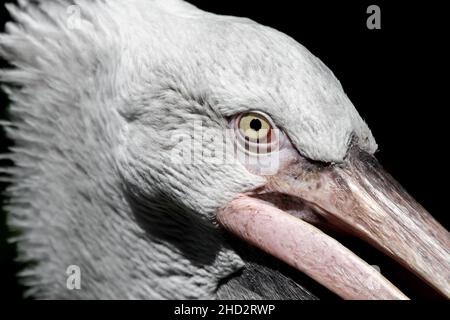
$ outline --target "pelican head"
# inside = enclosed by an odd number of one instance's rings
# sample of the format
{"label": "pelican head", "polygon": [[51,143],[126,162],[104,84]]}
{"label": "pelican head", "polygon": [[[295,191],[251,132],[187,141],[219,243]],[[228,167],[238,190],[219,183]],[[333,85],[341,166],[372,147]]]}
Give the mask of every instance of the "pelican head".
{"label": "pelican head", "polygon": [[[378,144],[330,69],[291,37],[247,19],[211,14],[178,0],[76,1],[19,1],[19,6],[7,5],[15,21],[8,24],[0,39],[1,54],[14,67],[0,72],[11,100],[11,123],[5,128],[16,145],[7,156],[15,162],[8,172],[12,179],[9,224],[20,231],[17,241],[21,260],[36,262],[21,273],[30,295],[41,298],[187,298],[256,297],[252,291],[233,282],[249,264],[249,258],[237,248],[245,243],[280,260],[346,299],[407,299],[396,286],[327,232],[332,229],[360,238],[390,256],[446,297],[450,297],[449,234],[380,166],[374,156]],[[66,269],[73,264],[81,269],[81,290],[68,290]],[[300,287],[285,280],[281,291]],[[263,286],[279,281],[268,276]],[[303,289],[301,297],[312,297]]]}

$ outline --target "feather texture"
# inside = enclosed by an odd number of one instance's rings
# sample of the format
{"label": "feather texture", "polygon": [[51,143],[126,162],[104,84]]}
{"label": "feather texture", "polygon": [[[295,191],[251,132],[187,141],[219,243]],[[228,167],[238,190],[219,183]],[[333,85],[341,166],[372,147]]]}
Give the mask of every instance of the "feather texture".
{"label": "feather texture", "polygon": [[[9,225],[21,233],[17,240],[21,260],[35,262],[22,273],[23,282],[29,287],[28,294],[40,298],[215,298],[219,283],[245,266],[242,256],[231,248],[214,222],[214,211],[238,194],[262,184],[264,179],[250,174],[243,166],[235,163],[215,164],[202,161],[188,165],[169,153],[176,143],[172,138],[184,135],[192,138],[198,122],[211,132],[219,134],[226,126],[227,116],[250,109],[259,109],[270,114],[281,128],[285,128],[297,148],[312,159],[341,162],[352,135],[359,139],[361,146],[372,152],[377,148],[373,137],[330,71],[302,46],[283,34],[245,19],[208,14],[182,1],[104,0],[44,1],[20,1],[19,6],[7,5],[15,22],[9,22],[0,38],[0,53],[13,67],[0,72],[0,77],[11,100],[11,124],[4,127],[15,146],[6,157],[14,162],[14,167],[7,169],[7,179],[14,181],[9,188]],[[82,290],[67,290],[65,269],[70,265],[81,266]],[[253,298],[271,296],[263,293],[240,294],[237,287],[225,286],[218,297],[238,296]],[[217,144],[201,140],[203,150],[217,150]],[[297,297],[310,297],[305,291]]]}

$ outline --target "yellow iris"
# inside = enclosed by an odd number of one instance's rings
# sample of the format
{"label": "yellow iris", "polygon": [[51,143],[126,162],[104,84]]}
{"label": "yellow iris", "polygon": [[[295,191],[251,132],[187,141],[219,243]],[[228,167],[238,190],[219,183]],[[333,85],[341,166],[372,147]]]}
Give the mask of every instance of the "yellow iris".
{"label": "yellow iris", "polygon": [[270,123],[262,116],[258,114],[252,113],[251,114],[247,114],[241,117],[239,121],[239,129],[245,137],[251,140],[262,140],[266,139],[271,129]]}

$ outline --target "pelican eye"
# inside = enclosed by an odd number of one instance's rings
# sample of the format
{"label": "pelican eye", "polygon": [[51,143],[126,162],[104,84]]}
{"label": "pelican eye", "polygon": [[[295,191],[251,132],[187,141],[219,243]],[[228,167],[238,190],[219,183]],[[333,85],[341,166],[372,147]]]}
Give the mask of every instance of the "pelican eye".
{"label": "pelican eye", "polygon": [[268,120],[263,116],[259,114],[255,113],[249,113],[241,116],[238,123],[238,127],[240,131],[246,140],[250,140],[256,142],[270,142],[271,132],[272,130],[272,126]]}
{"label": "pelican eye", "polygon": [[235,115],[231,120],[231,125],[234,130],[235,144],[237,146],[237,150],[242,151],[242,154],[246,156],[258,156],[261,160],[260,156],[269,156],[284,146],[286,139],[284,133],[277,128],[269,116],[259,111],[251,111]]}

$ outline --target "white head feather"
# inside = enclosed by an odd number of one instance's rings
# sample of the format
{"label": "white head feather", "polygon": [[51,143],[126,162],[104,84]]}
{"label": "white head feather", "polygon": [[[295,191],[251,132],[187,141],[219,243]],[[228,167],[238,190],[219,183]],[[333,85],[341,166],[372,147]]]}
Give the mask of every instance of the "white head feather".
{"label": "white head feather", "polygon": [[[322,63],[302,46],[284,34],[246,19],[209,14],[181,1],[108,0],[100,1],[76,0],[82,21],[74,28],[69,23],[69,1],[41,1],[37,4],[23,2],[20,7],[7,6],[17,22],[7,24],[7,32],[0,37],[1,54],[16,67],[1,72],[1,80],[11,84],[6,90],[13,102],[11,106],[12,125],[7,132],[16,144],[9,156],[16,164],[9,170],[15,180],[9,191],[12,197],[9,220],[11,226],[21,231],[18,241],[21,259],[38,262],[23,272],[25,284],[30,286],[29,293],[38,297],[125,298],[214,298],[218,282],[240,268],[243,262],[235,252],[228,248],[211,220],[215,210],[239,193],[263,183],[263,178],[251,174],[239,163],[220,165],[203,162],[188,164],[168,160],[174,136],[193,132],[195,121],[201,121],[204,128],[220,134],[227,125],[226,117],[247,110],[260,110],[270,115],[276,124],[288,133],[294,146],[305,156],[311,159],[329,162],[342,162],[351,139],[356,139],[361,148],[372,153],[377,149],[374,139],[335,77]],[[65,269],[74,263],[82,269],[82,290],[67,291]],[[204,149],[216,149],[215,143],[204,142]]]}

